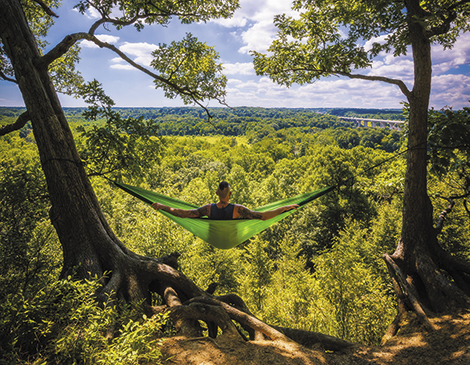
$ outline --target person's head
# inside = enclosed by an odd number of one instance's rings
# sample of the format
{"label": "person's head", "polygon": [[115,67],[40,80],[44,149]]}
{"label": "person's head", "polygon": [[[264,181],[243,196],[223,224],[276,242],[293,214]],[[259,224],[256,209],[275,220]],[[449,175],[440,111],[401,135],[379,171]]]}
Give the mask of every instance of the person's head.
{"label": "person's head", "polygon": [[231,194],[230,186],[227,181],[223,181],[219,183],[216,193],[222,201],[223,200],[229,198]]}

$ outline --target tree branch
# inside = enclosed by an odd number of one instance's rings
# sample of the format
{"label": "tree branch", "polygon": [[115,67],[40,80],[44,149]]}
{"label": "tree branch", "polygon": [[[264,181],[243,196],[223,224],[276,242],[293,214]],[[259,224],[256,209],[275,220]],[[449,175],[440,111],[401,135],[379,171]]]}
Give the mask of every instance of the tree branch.
{"label": "tree branch", "polygon": [[18,83],[16,79],[12,78],[11,78],[7,76],[1,71],[0,72],[0,76],[3,80],[12,82],[17,84]]}
{"label": "tree branch", "polygon": [[447,214],[451,212],[453,207],[454,207],[455,203],[453,199],[449,199],[449,203],[450,203],[448,207],[440,213],[435,229],[436,229],[436,234],[442,233],[441,232],[443,228],[445,218]]}
{"label": "tree branch", "polygon": [[95,32],[98,27],[106,23],[110,23],[114,25],[121,26],[126,26],[134,24],[137,20],[146,18],[150,15],[137,15],[133,18],[127,21],[120,20],[118,19],[114,19],[108,18],[102,14],[102,18],[95,22],[91,27],[88,33],[94,35]]}
{"label": "tree branch", "polygon": [[0,136],[3,136],[7,134],[20,129],[26,125],[26,124],[30,119],[29,112],[27,111],[23,113],[22,113],[14,123],[3,126],[0,129]]}
{"label": "tree branch", "polygon": [[318,74],[318,76],[327,75],[335,75],[344,76],[353,79],[361,79],[369,81],[379,81],[395,85],[399,87],[402,92],[407,98],[411,97],[411,92],[406,86],[404,82],[400,80],[389,78],[381,76],[372,76],[357,74],[352,74],[347,72],[333,71],[317,69],[312,69],[308,67],[293,68],[285,69],[278,73],[287,72],[300,72],[298,71],[307,72],[314,72]]}
{"label": "tree branch", "polygon": [[[93,34],[99,25],[108,22],[123,26],[129,25],[140,19],[149,16],[147,15],[138,15],[128,21],[124,21],[108,19],[104,17],[100,20],[93,24],[88,33],[81,32],[68,35],[59,43],[45,55],[38,60],[37,65],[39,67],[47,67],[55,60],[64,55],[78,40],[87,40],[93,42],[101,48],[107,48],[117,54],[125,61],[135,68],[157,80],[166,84],[178,92],[179,94],[189,96],[195,104],[202,108],[206,113],[209,123],[213,116],[210,113],[209,109],[199,100],[204,98],[197,90],[191,90],[187,88],[182,88],[176,84],[172,83],[169,79],[166,79],[152,72],[146,68],[132,61],[127,55],[111,44],[101,41]],[[214,98],[221,104],[226,105],[225,101],[218,98]]]}
{"label": "tree branch", "polygon": [[[40,67],[46,67],[55,60],[67,52],[77,41],[86,40],[93,42],[101,48],[106,48],[112,51],[125,61],[135,68],[157,80],[158,80],[168,85],[179,93],[190,97],[193,101],[196,104],[206,111],[209,122],[212,117],[207,107],[201,103],[202,102],[197,99],[202,97],[197,90],[191,90],[186,88],[182,88],[168,80],[156,74],[144,67],[136,63],[132,60],[124,53],[116,47],[106,42],[101,41],[91,33],[80,32],[68,35],[59,43],[45,55],[39,59],[37,66]],[[219,103],[226,105],[224,101],[217,98],[216,99]]]}
{"label": "tree branch", "polygon": [[56,15],[42,0],[32,0],[34,1],[41,6],[41,7],[46,13],[47,14],[54,17],[58,18],[58,15]]}
{"label": "tree branch", "polygon": [[[431,28],[429,32],[429,36],[434,36],[444,34],[448,32],[450,28],[451,24],[457,17],[457,13],[456,9],[462,6],[470,3],[470,0],[462,0],[453,4],[446,9],[442,13],[441,19],[443,23],[441,25]],[[447,17],[445,17],[444,12],[446,13]]]}
{"label": "tree branch", "polygon": [[38,67],[48,67],[51,63],[65,54],[76,42],[81,40],[86,39],[91,41],[93,36],[91,34],[83,32],[78,32],[80,33],[76,33],[68,35],[60,42],[46,54],[40,58],[37,64]]}
{"label": "tree branch", "polygon": [[[109,49],[115,53],[125,61],[135,68],[141,71],[155,79],[160,81],[168,85],[172,88],[176,90],[180,94],[189,96],[193,101],[196,104],[206,111],[209,121],[212,117],[207,107],[202,104],[197,98],[203,96],[198,94],[197,90],[191,90],[186,88],[182,88],[168,80],[156,74],[144,67],[136,63],[132,60],[124,53],[115,46],[105,42],[100,41],[97,37],[88,34],[88,35],[85,39],[89,40],[93,42],[100,47]],[[221,104],[225,104],[222,100],[217,99]]]}
{"label": "tree branch", "polygon": [[359,79],[371,81],[379,81],[395,85],[399,87],[402,92],[407,98],[411,97],[411,93],[409,89],[408,89],[403,81],[395,79],[393,79],[381,76],[370,76],[358,74],[353,74],[338,72],[335,73],[342,76],[345,76],[352,79]]}

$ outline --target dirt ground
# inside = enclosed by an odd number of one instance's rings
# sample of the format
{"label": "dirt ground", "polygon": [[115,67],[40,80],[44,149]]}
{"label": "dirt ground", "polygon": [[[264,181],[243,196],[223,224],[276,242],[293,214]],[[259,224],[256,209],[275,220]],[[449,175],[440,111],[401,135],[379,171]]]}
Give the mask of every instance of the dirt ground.
{"label": "dirt ground", "polygon": [[179,337],[170,338],[165,340],[162,351],[164,358],[163,364],[168,365],[178,364],[191,365],[256,365],[260,364],[279,365],[376,365],[470,365],[470,311],[460,315],[446,316],[430,319],[438,329],[431,333],[427,332],[414,320],[410,320],[396,336],[388,341],[384,346],[371,347],[358,345],[339,352],[324,351],[321,347],[310,349],[294,345],[269,341],[243,342],[229,342],[221,336],[214,340],[206,337],[190,339]]}

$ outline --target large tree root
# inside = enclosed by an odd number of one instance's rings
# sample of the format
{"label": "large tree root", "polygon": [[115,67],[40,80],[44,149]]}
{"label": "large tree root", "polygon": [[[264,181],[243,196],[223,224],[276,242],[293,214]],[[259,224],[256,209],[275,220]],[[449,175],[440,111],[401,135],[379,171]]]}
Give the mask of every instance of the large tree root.
{"label": "large tree root", "polygon": [[[229,339],[233,341],[270,340],[290,346],[300,346],[311,347],[316,344],[323,346],[326,350],[340,350],[353,345],[353,343],[317,333],[270,326],[257,318],[251,313],[241,298],[234,294],[217,297],[213,295],[214,285],[206,291],[198,287],[189,279],[177,270],[177,253],[157,259],[139,256],[129,252],[121,256],[117,266],[111,269],[111,275],[101,291],[101,296],[121,298],[127,301],[138,302],[144,300],[143,311],[149,315],[168,311],[178,334],[190,338],[197,338],[203,336],[202,322],[206,324],[209,338],[219,337]],[[154,307],[150,301],[150,292],[156,292],[163,300],[164,306]]]}
{"label": "large tree root", "polygon": [[452,312],[456,310],[470,307],[470,262],[453,256],[444,250],[438,243],[437,236],[442,230],[445,218],[451,211],[454,205],[453,201],[449,199],[450,205],[440,213],[435,229],[431,227],[426,238],[415,238],[417,242],[406,242],[400,241],[394,255],[383,254],[383,258],[388,268],[394,290],[397,296],[398,306],[397,316],[388,329],[382,340],[382,344],[396,334],[403,319],[409,311],[415,312],[419,320],[426,330],[432,331],[436,328],[429,318],[436,313]]}
{"label": "large tree root", "polygon": [[[469,265],[449,255],[441,249],[438,259],[433,260],[431,256],[425,254],[417,255],[413,271],[406,272],[397,263],[403,261],[384,253],[383,258],[386,263],[398,301],[397,315],[382,339],[383,344],[398,332],[402,320],[409,311],[415,312],[422,325],[429,331],[434,331],[436,328],[429,318],[435,314],[454,310],[458,308],[466,308],[470,306],[468,274]],[[436,260],[440,265],[436,265]]]}

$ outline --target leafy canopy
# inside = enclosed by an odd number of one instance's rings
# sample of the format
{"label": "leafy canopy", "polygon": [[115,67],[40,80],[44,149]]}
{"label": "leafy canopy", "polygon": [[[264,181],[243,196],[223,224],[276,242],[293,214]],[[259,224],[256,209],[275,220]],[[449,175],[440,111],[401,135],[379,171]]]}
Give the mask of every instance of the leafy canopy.
{"label": "leafy canopy", "polygon": [[445,108],[439,111],[434,110],[430,110],[429,115],[429,119],[430,123],[428,135],[428,155],[430,166],[430,170],[438,179],[441,186],[445,181],[449,187],[452,187],[451,199],[463,199],[463,204],[468,214],[467,199],[470,195],[470,108],[466,107],[461,110],[455,111],[450,108]]}
{"label": "leafy canopy", "polygon": [[89,175],[102,175],[109,174],[114,178],[120,178],[124,175],[130,177],[139,177],[146,170],[159,160],[161,144],[158,135],[158,127],[153,120],[144,120],[143,115],[137,118],[129,117],[123,119],[119,112],[113,110],[114,102],[104,92],[100,84],[95,80],[84,86],[81,90],[85,100],[90,105],[82,115],[89,121],[105,120],[103,125],[95,124],[87,129],[80,125],[77,129],[81,134],[81,139],[78,144],[81,157],[85,164]]}
{"label": "leafy canopy", "polygon": [[[225,95],[226,77],[220,73],[223,68],[222,64],[217,63],[219,56],[212,47],[200,42],[189,33],[186,38],[179,42],[172,42],[171,45],[159,44],[159,48],[155,50],[152,54],[154,58],[151,62],[151,66],[160,73],[160,78],[155,79],[156,88],[161,87],[165,92],[165,96],[172,99],[179,95],[185,104],[190,104],[194,99],[201,100],[210,98],[217,99],[222,103]],[[177,91],[171,84],[179,85]],[[192,94],[191,90],[196,90]]]}
{"label": "leafy canopy", "polygon": [[[95,33],[102,26],[109,31],[111,25],[119,30],[132,24],[139,32],[146,25],[167,25],[176,17],[183,25],[195,22],[206,22],[212,19],[229,18],[239,6],[238,1],[194,0],[173,1],[169,0],[80,0],[75,7],[80,13],[84,14],[92,9],[100,17],[89,28],[77,33],[71,33],[46,53],[46,37],[53,23],[53,16],[58,16],[51,10],[60,6],[58,0],[42,1],[24,0],[22,5],[35,38],[42,58],[38,64],[48,66],[57,91],[78,97],[83,90],[84,80],[74,66],[79,62],[80,41],[87,40],[96,44],[101,48],[108,48],[132,66],[153,78],[156,88],[163,88],[166,96],[173,99],[179,95],[185,104],[194,103],[206,109],[203,104],[211,98],[224,104],[226,79],[221,73],[223,67],[218,61],[219,57],[212,47],[200,42],[190,34],[182,41],[174,42],[169,46],[162,44],[153,52],[154,60],[152,64],[153,70],[136,63],[122,51],[116,47],[97,38]],[[0,78],[16,83],[14,70],[0,42]]]}
{"label": "leafy canopy", "polygon": [[426,36],[430,41],[441,44],[445,47],[451,47],[460,33],[470,29],[468,18],[470,11],[469,1],[416,1],[400,2],[388,0],[360,0],[356,1],[340,0],[295,0],[292,8],[299,12],[299,16],[276,15],[274,22],[279,30],[278,35],[269,48],[267,55],[253,51],[255,68],[258,75],[268,75],[277,83],[289,86],[295,83],[303,84],[312,82],[322,76],[339,75],[396,83],[389,79],[364,75],[353,75],[351,71],[371,67],[373,58],[382,52],[391,53],[395,56],[406,55],[410,41],[410,24],[418,23],[424,26]]}
{"label": "leafy canopy", "polygon": [[82,14],[91,8],[95,8],[102,16],[102,22],[108,22],[112,23],[119,29],[128,24],[133,24],[139,30],[143,28],[144,24],[158,24],[165,25],[169,23],[173,16],[178,17],[182,24],[187,24],[200,21],[206,22],[215,18],[228,18],[239,6],[238,1],[225,0],[221,1],[201,0],[185,0],[179,1],[163,0],[96,0],[92,1],[88,0],[81,0],[76,7]]}

